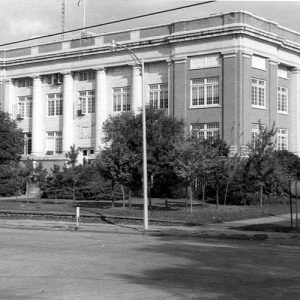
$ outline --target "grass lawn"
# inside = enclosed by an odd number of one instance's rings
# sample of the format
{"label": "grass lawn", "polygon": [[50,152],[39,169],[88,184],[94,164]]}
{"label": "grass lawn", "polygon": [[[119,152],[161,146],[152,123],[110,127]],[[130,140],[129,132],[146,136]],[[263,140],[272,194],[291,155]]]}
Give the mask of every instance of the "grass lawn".
{"label": "grass lawn", "polygon": [[[214,204],[205,204],[204,209],[199,201],[194,202],[192,213],[190,207],[185,207],[185,200],[168,200],[167,206],[164,199],[152,199],[152,209],[149,210],[149,220],[164,220],[172,222],[180,222],[191,225],[213,223],[246,219],[273,215],[277,215],[289,213],[289,205],[285,204],[266,204],[262,209],[258,206],[234,206],[230,205],[226,206],[220,205],[218,207]],[[135,197],[132,201],[132,207],[128,209],[127,204],[125,208],[122,207],[122,201],[115,201],[115,207],[111,208],[111,202],[107,201],[81,201],[63,200],[41,199],[11,198],[0,198],[0,215],[8,217],[6,211],[19,212],[33,212],[43,214],[49,213],[58,214],[71,214],[73,218],[77,206],[81,207],[81,216],[88,215],[93,215],[97,221],[101,216],[112,217],[121,217],[134,218],[130,220],[122,220],[122,222],[142,222],[137,218],[143,218],[143,199]]]}

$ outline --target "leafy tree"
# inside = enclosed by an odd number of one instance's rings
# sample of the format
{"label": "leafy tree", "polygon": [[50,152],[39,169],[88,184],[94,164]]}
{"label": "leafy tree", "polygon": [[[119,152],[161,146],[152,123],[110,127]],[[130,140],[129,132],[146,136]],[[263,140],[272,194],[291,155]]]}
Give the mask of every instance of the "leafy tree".
{"label": "leafy tree", "polygon": [[[124,186],[132,190],[133,190],[135,185],[133,173],[134,175],[137,171],[136,170],[138,161],[137,158],[138,154],[136,154],[129,150],[127,146],[117,141],[112,143],[109,147],[101,151],[100,155],[96,158],[96,163],[99,168],[100,172],[103,176],[112,180],[113,191],[114,189],[115,183],[119,184],[122,192],[123,200],[123,207],[125,207],[125,197]],[[112,204],[114,207],[114,198]],[[130,196],[129,199],[130,202]]]}
{"label": "leafy tree", "polygon": [[[175,145],[176,141],[182,139],[184,135],[184,126],[183,121],[179,121],[172,117],[165,115],[164,111],[160,110],[155,110],[147,106],[146,111],[146,125],[147,147],[147,154],[148,178],[164,177],[165,181],[161,189],[162,193],[167,196],[170,192],[167,182],[175,173],[174,169],[175,153]],[[104,140],[108,145],[108,147],[113,147],[116,145],[124,147],[131,153],[135,155],[135,160],[137,168],[133,169],[137,172],[132,174],[135,180],[135,185],[140,190],[142,186],[142,153],[143,149],[142,138],[142,113],[136,114],[130,112],[126,112],[119,115],[110,117],[104,124],[103,128],[104,136]]]}
{"label": "leafy tree", "polygon": [[263,126],[259,120],[258,124],[259,132],[252,140],[248,145],[249,153],[249,157],[246,164],[245,169],[246,174],[249,181],[248,184],[251,182],[259,187],[260,193],[260,205],[262,208],[263,202],[264,187],[269,179],[273,176],[276,169],[277,165],[273,157],[274,149],[275,147],[273,139],[276,133],[275,125],[273,124],[272,128],[269,129]]}
{"label": "leafy tree", "polygon": [[224,153],[221,146],[223,142],[217,141],[215,139],[201,140],[195,137],[191,136],[186,138],[184,142],[178,144],[177,147],[178,152],[177,169],[178,174],[188,182],[189,186],[189,194],[191,206],[191,211],[192,213],[193,191],[193,184],[196,180],[200,181],[202,189],[202,202],[203,208],[205,203],[205,190],[207,183],[211,178],[215,174],[219,164],[221,164],[221,159],[225,153],[224,149]]}
{"label": "leafy tree", "polygon": [[70,147],[70,151],[65,154],[66,158],[68,159],[67,164],[68,165],[72,167],[76,167],[74,166],[76,165],[79,153],[78,149],[75,149],[75,145],[74,144]]}
{"label": "leafy tree", "polygon": [[0,164],[7,163],[11,161],[18,161],[21,157],[23,151],[23,147],[24,143],[22,130],[18,128],[17,123],[13,120],[11,120],[8,114],[0,111]]}

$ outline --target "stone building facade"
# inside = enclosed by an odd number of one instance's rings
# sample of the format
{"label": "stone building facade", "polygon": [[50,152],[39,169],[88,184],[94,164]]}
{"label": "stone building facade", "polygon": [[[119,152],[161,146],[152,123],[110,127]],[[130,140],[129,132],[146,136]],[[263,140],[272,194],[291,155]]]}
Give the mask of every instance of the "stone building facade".
{"label": "stone building facade", "polygon": [[[142,104],[142,92],[147,102],[158,108],[165,109],[168,114],[184,120],[188,129],[201,138],[212,136],[220,136],[232,146],[239,147],[246,144],[257,131],[258,119],[266,126],[272,126],[273,122],[277,128],[277,141],[278,149],[286,149],[300,155],[300,34],[269,21],[246,12],[233,12],[156,26],[96,35],[86,35],[79,38],[18,48],[5,49],[1,51],[0,65],[1,87],[1,109],[9,113],[15,119],[23,130],[26,143],[24,150],[24,158],[29,157],[49,165],[65,162],[65,154],[73,144],[80,149],[81,157],[93,158],[102,147],[101,136],[102,123],[110,116],[128,110],[138,111]],[[144,84],[143,88],[139,69],[127,51],[120,47],[115,52],[111,51],[111,40],[130,48],[144,63]]]}

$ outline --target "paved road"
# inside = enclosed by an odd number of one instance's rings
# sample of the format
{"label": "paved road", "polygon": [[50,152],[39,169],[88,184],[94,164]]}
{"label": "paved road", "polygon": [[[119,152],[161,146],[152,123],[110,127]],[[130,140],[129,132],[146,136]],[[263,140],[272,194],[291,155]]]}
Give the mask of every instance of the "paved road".
{"label": "paved road", "polygon": [[98,230],[83,230],[75,231],[61,223],[54,226],[38,226],[39,222],[15,222],[18,226],[13,226],[13,221],[7,222],[3,221],[0,226],[0,299],[109,299],[273,299],[298,299],[300,292],[300,248],[296,246],[284,246],[251,241],[222,242],[182,236],[162,237],[145,235],[132,229],[106,225],[102,225]]}

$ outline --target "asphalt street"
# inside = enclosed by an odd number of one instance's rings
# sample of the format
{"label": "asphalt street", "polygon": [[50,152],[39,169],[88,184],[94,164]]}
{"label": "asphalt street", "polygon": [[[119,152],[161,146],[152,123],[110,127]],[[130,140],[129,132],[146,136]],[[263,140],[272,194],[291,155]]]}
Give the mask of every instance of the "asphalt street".
{"label": "asphalt street", "polygon": [[300,247],[256,241],[228,240],[224,241],[208,240],[191,236],[154,236],[145,234],[133,228],[99,224],[90,228],[86,227],[75,231],[73,227],[64,223],[52,223],[48,226],[38,221],[0,221],[0,299],[143,299],[298,299],[300,294]]}

